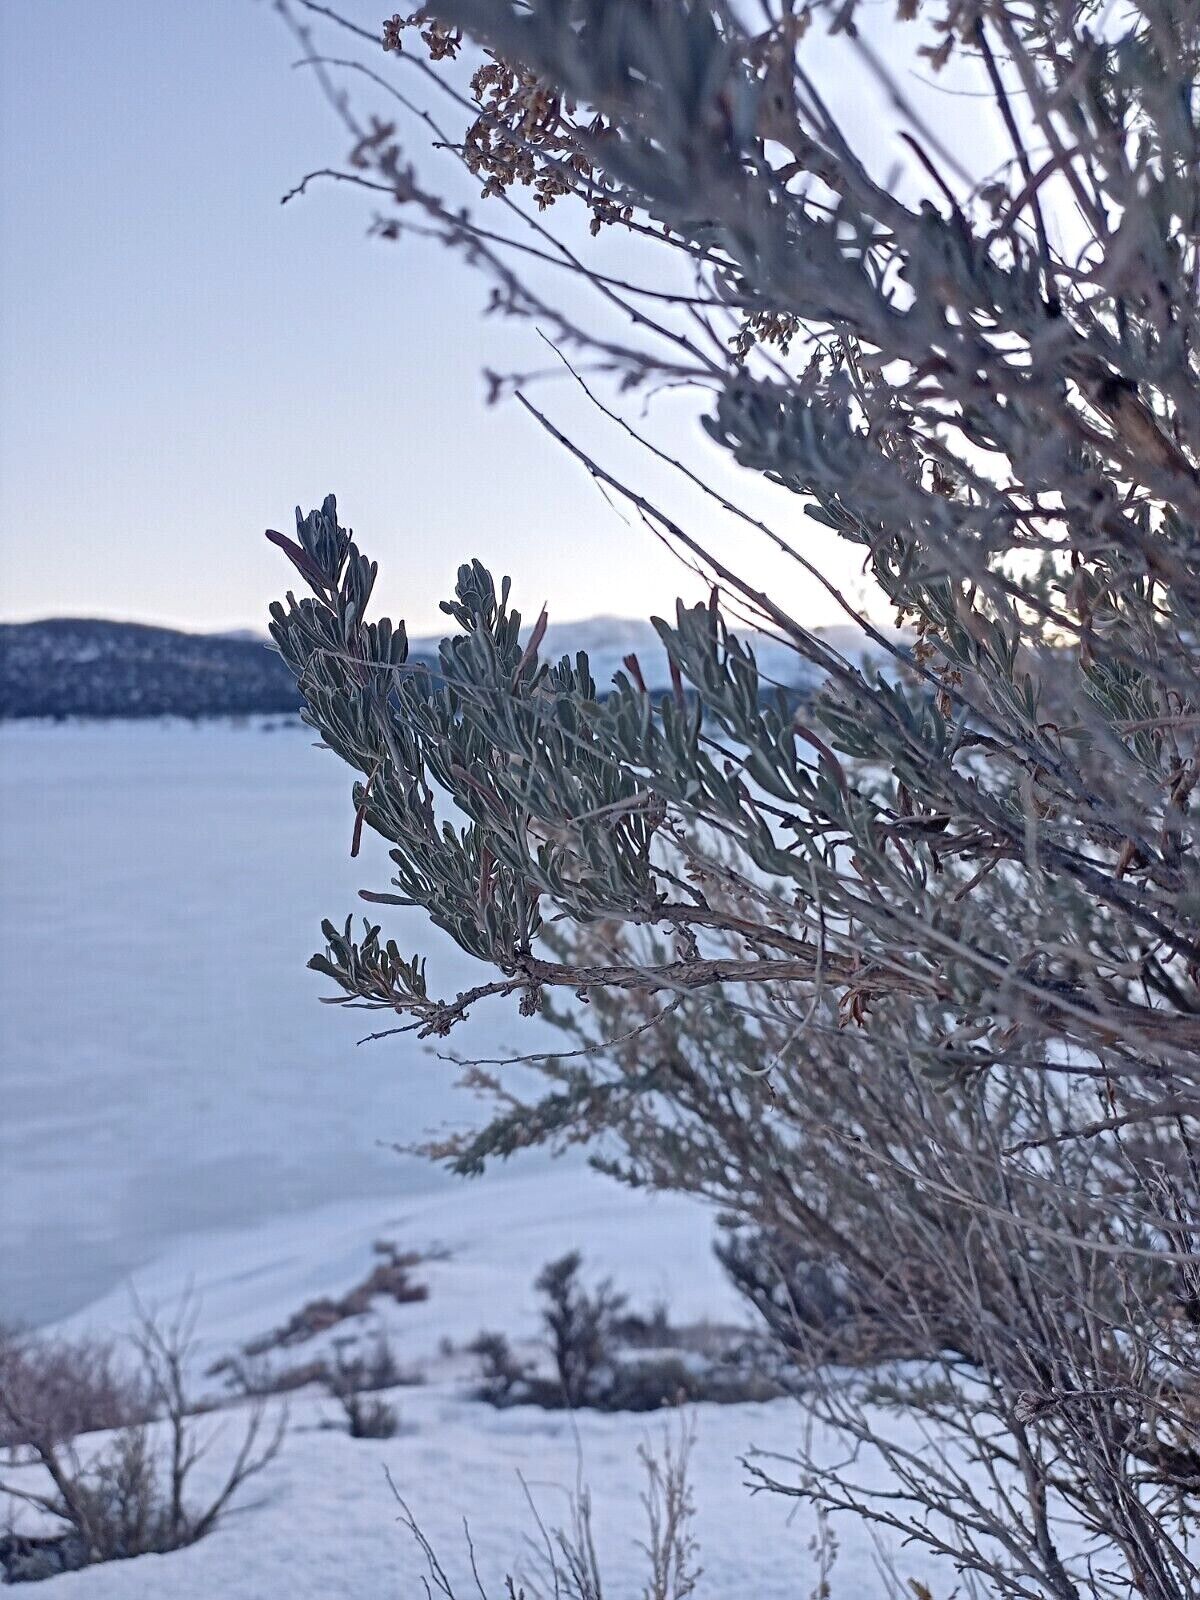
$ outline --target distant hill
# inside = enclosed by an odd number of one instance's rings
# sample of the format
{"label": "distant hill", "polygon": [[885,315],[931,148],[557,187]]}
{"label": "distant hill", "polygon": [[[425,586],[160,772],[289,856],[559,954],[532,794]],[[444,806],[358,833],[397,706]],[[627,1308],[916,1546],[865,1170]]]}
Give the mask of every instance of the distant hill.
{"label": "distant hill", "polygon": [[[300,702],[290,673],[264,637],[248,633],[202,634],[106,620],[66,618],[19,624],[0,624],[0,719],[84,717],[127,718],[173,715],[185,717],[296,713]],[[604,694],[626,655],[636,653],[647,684],[656,692],[669,687],[665,652],[648,621],[603,617],[551,625],[541,648],[543,660],[586,650],[599,691]],[[815,687],[815,677],[790,650],[767,638],[755,641],[763,678],[806,694]],[[856,659],[865,654],[863,637],[851,628],[835,628],[822,633],[831,645]],[[437,639],[413,640],[411,656],[436,661]]]}
{"label": "distant hill", "polygon": [[40,622],[0,625],[0,718],[197,716],[296,712],[300,706],[293,678],[283,662],[264,642],[92,619],[51,619]]}

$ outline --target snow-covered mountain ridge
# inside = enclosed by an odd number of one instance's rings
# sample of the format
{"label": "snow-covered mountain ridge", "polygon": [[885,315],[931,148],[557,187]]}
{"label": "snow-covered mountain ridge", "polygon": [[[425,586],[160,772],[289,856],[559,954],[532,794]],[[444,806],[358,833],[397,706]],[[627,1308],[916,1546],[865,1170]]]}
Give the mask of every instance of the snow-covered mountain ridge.
{"label": "snow-covered mountain ridge", "polygon": [[[0,720],[39,717],[140,718],[167,715],[188,717],[289,713],[299,708],[292,676],[263,636],[245,632],[201,634],[102,619],[63,618],[0,626]],[[647,685],[655,692],[667,690],[670,682],[665,651],[649,620],[604,616],[549,625],[541,647],[542,659],[554,660],[586,651],[597,687],[603,695],[627,656],[635,653]],[[815,686],[815,675],[791,649],[771,638],[742,634],[754,644],[764,682],[804,691]],[[852,625],[816,630],[834,648],[855,661],[873,653],[865,634]],[[433,636],[412,640],[412,658],[436,662],[439,640]]]}

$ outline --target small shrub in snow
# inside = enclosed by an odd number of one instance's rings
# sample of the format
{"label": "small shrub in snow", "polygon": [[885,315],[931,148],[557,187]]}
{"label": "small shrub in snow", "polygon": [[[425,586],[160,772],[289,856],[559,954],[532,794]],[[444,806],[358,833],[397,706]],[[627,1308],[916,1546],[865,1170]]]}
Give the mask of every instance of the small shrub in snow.
{"label": "small shrub in snow", "polygon": [[339,1394],[347,1420],[347,1430],[351,1438],[382,1440],[394,1437],[399,1427],[399,1415],[397,1409],[386,1401],[364,1395],[361,1391],[348,1391]]}
{"label": "small shrub in snow", "polygon": [[68,1339],[41,1337],[0,1329],[0,1446],[23,1446],[36,1437],[64,1443],[81,1434],[127,1426],[145,1420],[151,1409],[145,1377],[136,1364],[121,1360],[111,1343],[93,1338]]}
{"label": "small shrub in snow", "polygon": [[616,1292],[607,1278],[590,1293],[580,1283],[581,1255],[575,1250],[545,1265],[534,1286],[544,1295],[543,1321],[565,1403],[570,1406],[589,1403],[612,1363],[614,1323],[625,1305],[625,1297]]}
{"label": "small shrub in snow", "polygon": [[243,1350],[244,1356],[253,1357],[308,1341],[345,1321],[368,1314],[376,1298],[383,1298],[399,1304],[418,1303],[428,1298],[428,1285],[414,1277],[414,1269],[430,1257],[419,1251],[402,1251],[392,1243],[380,1240],[374,1244],[374,1252],[381,1258],[366,1276],[348,1292],[340,1296],[322,1296],[306,1303],[280,1327],[248,1343]]}
{"label": "small shrub in snow", "polygon": [[6,1582],[31,1581],[94,1564],[185,1547],[211,1532],[239,1489],[272,1460],[282,1442],[285,1420],[281,1412],[273,1428],[265,1429],[264,1405],[252,1406],[234,1459],[217,1493],[196,1504],[187,1494],[192,1470],[207,1444],[196,1432],[195,1407],[184,1386],[191,1328],[183,1316],[167,1329],[143,1316],[135,1342],[139,1386],[136,1392],[146,1398],[142,1418],[90,1450],[78,1448],[63,1421],[68,1414],[58,1406],[39,1409],[36,1396],[14,1386],[0,1386],[0,1414],[10,1437],[21,1441],[10,1475],[0,1492],[58,1522],[60,1531],[36,1537],[10,1526],[0,1537],[0,1562]]}
{"label": "small shrub in snow", "polygon": [[386,1335],[379,1333],[367,1354],[355,1350],[351,1340],[340,1340],[335,1343],[332,1367],[327,1370],[325,1381],[331,1395],[339,1401],[345,1415],[349,1434],[355,1438],[383,1439],[393,1437],[399,1426],[399,1415],[393,1405],[374,1396],[376,1391],[394,1387],[407,1380],[396,1362]]}
{"label": "small shrub in snow", "polygon": [[657,1305],[647,1317],[626,1310],[626,1297],[616,1292],[607,1278],[590,1292],[581,1285],[581,1256],[575,1251],[546,1265],[535,1281],[544,1298],[542,1314],[546,1348],[554,1363],[554,1377],[539,1373],[534,1363],[518,1358],[504,1334],[481,1332],[468,1348],[480,1358],[482,1382],[477,1396],[498,1407],[532,1405],[546,1409],[579,1408],[606,1411],[646,1412],[690,1402],[736,1403],[777,1398],[783,1390],[775,1375],[779,1364],[765,1359],[766,1351],[737,1332],[704,1324],[688,1328],[673,1327],[665,1306]]}
{"label": "small shrub in snow", "polygon": [[518,1385],[524,1382],[529,1372],[528,1363],[520,1361],[514,1354],[506,1336],[498,1332],[482,1331],[466,1348],[480,1359],[483,1383],[479,1393],[480,1397],[498,1405],[505,1404]]}

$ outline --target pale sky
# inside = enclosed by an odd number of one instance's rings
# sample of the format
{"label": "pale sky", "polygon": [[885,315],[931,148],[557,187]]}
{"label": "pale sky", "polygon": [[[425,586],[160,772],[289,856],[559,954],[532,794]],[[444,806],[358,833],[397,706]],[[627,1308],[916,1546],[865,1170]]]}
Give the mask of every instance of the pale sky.
{"label": "pale sky", "polygon": [[[646,615],[697,584],[644,530],[615,516],[580,470],[511,403],[485,408],[481,368],[545,365],[535,334],[482,318],[485,285],[434,243],[387,244],[366,237],[372,206],[362,194],[325,187],[281,209],[279,199],[307,169],[341,162],[347,142],[267,0],[5,0],[0,4],[2,372],[0,376],[0,487],[3,493],[1,616],[102,615],[201,629],[263,626],[267,603],[292,581],[261,529],[290,527],[294,505],[314,506],[331,489],[366,549],[381,562],[380,598],[418,634],[439,629],[437,601],[449,592],[458,562],[476,555],[512,577],[527,615],[547,600],[556,621],[603,613]],[[761,561],[759,545],[694,497],[672,495],[671,508],[695,532],[779,587],[813,621],[835,620],[828,604],[794,566]],[[651,470],[563,383],[539,392],[550,413],[583,429],[595,452],[654,493],[668,493],[668,476]],[[796,497],[756,487],[756,504],[844,582],[855,583],[856,558],[802,516]],[[731,490],[737,476],[668,400],[649,419]],[[374,30],[386,8],[380,0],[347,0],[344,8]],[[862,84],[832,83],[835,98],[862,96]]]}

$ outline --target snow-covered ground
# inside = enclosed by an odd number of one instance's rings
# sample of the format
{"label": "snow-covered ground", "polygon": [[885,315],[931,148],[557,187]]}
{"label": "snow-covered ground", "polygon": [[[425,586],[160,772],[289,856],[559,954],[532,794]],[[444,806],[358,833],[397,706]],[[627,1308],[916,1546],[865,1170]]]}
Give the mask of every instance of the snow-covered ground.
{"label": "snow-covered ground", "polygon": [[[430,1296],[404,1306],[377,1299],[371,1316],[277,1353],[281,1365],[308,1359],[359,1328],[367,1342],[384,1329],[400,1366],[426,1380],[383,1395],[399,1412],[399,1430],[392,1439],[354,1441],[344,1432],[337,1404],[309,1388],[287,1400],[287,1432],[278,1458],[248,1486],[214,1533],[191,1549],[100,1566],[48,1580],[47,1600],[256,1599],[284,1594],[306,1600],[422,1595],[426,1564],[392,1497],[398,1492],[436,1550],[458,1596],[478,1595],[470,1569],[471,1548],[487,1594],[499,1598],[506,1573],[537,1576],[538,1523],[569,1526],[572,1495],[587,1487],[607,1597],[641,1600],[647,1581],[641,1445],[657,1449],[684,1424],[695,1433],[690,1468],[703,1575],[696,1600],[804,1600],[820,1591],[812,1509],[790,1498],[751,1494],[746,1459],[765,1451],[780,1478],[800,1440],[829,1459],[845,1459],[845,1443],[815,1428],[795,1401],[698,1407],[650,1415],[544,1412],[527,1406],[499,1411],[472,1397],[478,1366],[463,1346],[483,1327],[504,1332],[519,1346],[539,1332],[532,1277],[545,1261],[576,1245],[585,1250],[588,1274],[611,1273],[638,1308],[662,1299],[677,1319],[741,1320],[743,1312],[709,1250],[707,1219],[680,1199],[632,1195],[578,1166],[561,1165],[535,1175],[497,1178],[388,1203],[368,1199],[179,1242],[135,1277],[143,1306],[169,1314],[189,1296],[198,1313],[197,1381],[207,1394],[220,1393],[220,1382],[199,1377],[211,1360],[279,1325],[311,1298],[353,1288],[371,1267],[374,1239],[439,1252],[414,1270]],[[832,1600],[906,1593],[909,1577],[927,1582],[939,1600],[954,1589],[951,1571],[923,1553],[878,1545],[860,1526],[839,1527]],[[199,1435],[216,1441],[192,1482],[196,1502],[216,1488],[239,1442],[245,1406],[235,1403],[195,1422]],[[122,1286],[65,1322],[63,1332],[120,1333],[130,1322],[129,1292]],[[886,1481],[864,1451],[857,1470],[861,1482]],[[37,1469],[6,1470],[0,1475],[31,1487]],[[50,1525],[24,1510],[17,1525],[31,1533]],[[880,1559],[887,1550],[897,1588],[884,1580]]]}
{"label": "snow-covered ground", "polygon": [[[610,1600],[643,1600],[648,1566],[637,1542],[646,1536],[638,1444],[661,1444],[665,1418],[491,1410],[441,1385],[401,1391],[402,1433],[388,1441],[356,1441],[324,1425],[332,1410],[317,1400],[293,1403],[285,1448],[212,1535],[189,1549],[100,1566],[46,1580],[35,1592],[49,1600],[283,1600],[404,1600],[421,1596],[425,1566],[410,1535],[401,1527],[386,1472],[438,1553],[461,1600],[478,1600],[469,1567],[465,1521],[488,1596],[499,1600],[506,1572],[537,1572],[528,1543],[539,1535],[524,1487],[550,1528],[569,1522],[569,1496],[582,1481],[590,1491],[599,1558]],[[770,1452],[788,1452],[802,1423],[794,1407],[778,1404],[696,1408],[692,1473],[703,1576],[695,1600],[806,1600],[817,1591],[818,1568],[809,1548],[812,1514],[790,1498],[749,1494],[742,1458],[751,1446]],[[833,1600],[882,1600],[878,1553],[870,1538],[843,1535],[831,1592]],[[952,1574],[917,1553],[903,1553],[895,1564],[900,1577],[925,1579],[940,1600],[953,1590]],[[206,1481],[215,1486],[222,1461],[218,1450],[205,1465]]]}
{"label": "snow-covered ground", "polygon": [[[191,1550],[110,1565],[51,1580],[46,1593],[90,1600],[128,1600],[169,1594],[177,1600],[252,1600],[283,1593],[313,1600],[419,1594],[423,1563],[414,1541],[399,1524],[385,1468],[465,1595],[470,1594],[464,1517],[489,1591],[499,1597],[504,1573],[531,1566],[527,1540],[537,1532],[522,1479],[548,1524],[568,1521],[570,1493],[583,1481],[591,1493],[601,1557],[614,1600],[641,1595],[645,1573],[638,1445],[662,1439],[666,1416],[544,1413],[527,1407],[499,1412],[470,1397],[478,1366],[460,1347],[484,1326],[525,1341],[538,1332],[532,1278],[545,1261],[576,1245],[584,1250],[588,1276],[610,1272],[639,1307],[663,1299],[678,1319],[743,1317],[709,1250],[707,1219],[683,1201],[631,1195],[580,1167],[561,1165],[540,1173],[463,1183],[446,1192],[344,1203],[177,1243],[135,1278],[144,1305],[170,1313],[188,1293],[199,1310],[197,1370],[279,1324],[314,1296],[347,1291],[370,1270],[374,1239],[446,1252],[415,1270],[431,1292],[425,1301],[398,1306],[378,1299],[366,1336],[385,1328],[400,1366],[427,1379],[385,1395],[400,1411],[400,1433],[389,1441],[352,1441],[340,1429],[337,1405],[308,1391],[289,1402],[289,1429],[279,1458],[242,1495],[242,1507]],[[805,1600],[813,1585],[808,1549],[811,1513],[788,1525],[792,1503],[748,1495],[741,1459],[752,1446],[786,1453],[805,1421],[789,1401],[761,1405],[696,1407],[693,1475],[709,1600],[751,1592],[768,1600]],[[120,1332],[130,1321],[129,1291],[122,1285],[66,1322],[64,1331]],[[849,1594],[866,1593],[876,1557],[868,1540],[858,1542],[841,1564]],[[219,1429],[219,1443],[196,1498],[238,1442],[239,1408],[197,1425]],[[283,1350],[275,1359],[287,1366],[328,1347],[328,1337]]]}
{"label": "snow-covered ground", "polygon": [[[277,1326],[313,1297],[348,1291],[371,1269],[373,1240],[442,1253],[417,1269],[431,1293],[419,1304],[376,1304],[402,1366],[423,1371],[426,1383],[395,1392],[403,1427],[393,1440],[360,1443],[333,1429],[333,1403],[307,1392],[294,1399],[283,1451],[218,1531],[193,1549],[50,1579],[47,1595],[103,1600],[419,1595],[419,1553],[397,1522],[385,1466],[459,1582],[465,1580],[464,1516],[492,1593],[534,1532],[522,1477],[551,1525],[566,1518],[569,1490],[588,1483],[612,1600],[642,1594],[639,1442],[661,1435],[661,1418],[493,1410],[470,1396],[473,1363],[461,1349],[483,1327],[526,1340],[537,1331],[533,1277],[548,1259],[579,1247],[589,1276],[610,1273],[637,1307],[665,1301],[675,1322],[742,1317],[710,1253],[712,1218],[694,1204],[625,1192],[573,1160],[530,1159],[466,1183],[390,1147],[479,1113],[453,1086],[454,1070],[410,1037],[358,1048],[370,1018],[317,1003],[323,984],[304,968],[323,915],[346,915],[360,886],[381,886],[387,865],[377,847],[351,862],[348,775],[301,730],[216,724],[0,727],[0,1045],[0,1282],[5,1316],[120,1334],[132,1320],[131,1286],[145,1306],[169,1313],[189,1294],[197,1310],[198,1368]],[[787,1453],[807,1424],[801,1407],[785,1402],[697,1408],[694,1474],[705,1577],[697,1600],[750,1596],[804,1600],[813,1591],[812,1512],[792,1501],[747,1493],[740,1458],[752,1447]],[[470,980],[470,965],[408,913],[391,913],[401,946],[429,950],[431,979],[450,993]],[[455,1043],[488,1054],[530,1049],[542,1024],[486,1009]],[[880,1595],[874,1546],[861,1530],[844,1529],[835,1595]],[[223,1434],[202,1471],[215,1474],[237,1435],[237,1417],[222,1414]],[[921,1558],[904,1556],[902,1574],[935,1578]],[[954,1586],[945,1572],[933,1584],[939,1598]]]}

